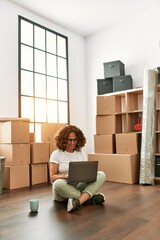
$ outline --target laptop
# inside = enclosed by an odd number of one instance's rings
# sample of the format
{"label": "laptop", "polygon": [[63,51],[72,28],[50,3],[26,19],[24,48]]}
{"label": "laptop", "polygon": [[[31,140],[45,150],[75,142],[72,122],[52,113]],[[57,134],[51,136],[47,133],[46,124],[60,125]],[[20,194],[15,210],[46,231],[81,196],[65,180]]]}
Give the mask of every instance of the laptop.
{"label": "laptop", "polygon": [[97,180],[98,162],[99,161],[74,161],[69,163],[69,169],[67,182],[69,183],[82,182],[93,182]]}

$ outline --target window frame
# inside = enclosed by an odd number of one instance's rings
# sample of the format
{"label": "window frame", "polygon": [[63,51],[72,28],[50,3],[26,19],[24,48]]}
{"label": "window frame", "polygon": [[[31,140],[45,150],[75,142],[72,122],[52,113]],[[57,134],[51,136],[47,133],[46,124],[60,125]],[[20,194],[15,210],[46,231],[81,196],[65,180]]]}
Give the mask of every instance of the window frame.
{"label": "window frame", "polygon": [[[30,46],[21,42],[21,20],[23,20],[33,24],[33,70],[31,71],[33,74],[33,85],[35,85],[35,74],[40,73],[35,71],[35,52],[38,48],[37,49],[34,45],[34,30],[35,26],[41,28],[45,30],[45,51],[44,49],[45,57],[45,74],[42,75],[45,76],[45,81],[46,87],[47,85],[47,77],[51,77],[50,76],[47,72],[47,56],[50,52],[47,51],[46,46],[46,32],[50,32],[56,35],[56,54],[52,54],[56,57],[56,67],[58,73],[58,70],[58,58],[61,59],[66,59],[66,79],[62,79],[64,78],[58,76],[58,74],[55,77],[57,81],[63,80],[66,81],[67,87],[67,96],[67,100],[59,100],[58,97],[55,100],[57,104],[57,121],[54,123],[62,123],[64,122],[60,122],[58,110],[59,103],[63,103],[63,102],[67,103],[67,122],[65,122],[65,124],[69,124],[70,120],[69,103],[69,82],[68,57],[68,37],[65,36],[59,33],[41,25],[24,17],[19,15],[18,18],[18,113],[19,117],[22,117],[22,113],[21,110],[22,106],[21,97],[24,96],[21,91],[21,72],[24,68],[21,68],[21,46]],[[65,58],[59,55],[58,55],[57,51],[58,47],[57,40],[58,37],[61,37],[65,39],[66,50],[66,54]],[[33,115],[34,121],[30,121],[34,126],[34,132],[35,130],[35,124],[49,123],[48,122],[47,109],[46,112],[46,121],[40,122],[36,122],[35,115],[35,109],[36,111],[35,105],[35,101],[37,98],[35,95],[35,86],[33,86],[33,90],[34,92],[32,97],[34,102],[33,107],[34,105],[34,110]],[[47,108],[47,100],[50,100],[50,98],[47,98],[47,87],[46,88],[46,97],[44,98],[46,101],[46,110]],[[58,83],[57,85],[57,92],[58,90]],[[29,71],[26,68],[25,71]],[[39,98],[42,99],[42,97]],[[25,95],[28,96],[30,95]]]}

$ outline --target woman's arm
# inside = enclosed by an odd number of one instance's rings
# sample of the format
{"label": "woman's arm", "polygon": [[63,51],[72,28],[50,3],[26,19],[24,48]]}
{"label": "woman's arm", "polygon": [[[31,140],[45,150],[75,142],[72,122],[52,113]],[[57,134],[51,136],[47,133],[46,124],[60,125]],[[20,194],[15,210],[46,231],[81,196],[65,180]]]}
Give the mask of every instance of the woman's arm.
{"label": "woman's arm", "polygon": [[68,177],[68,175],[64,174],[59,174],[58,171],[58,164],[50,162],[50,181],[53,182],[57,179],[67,179]]}

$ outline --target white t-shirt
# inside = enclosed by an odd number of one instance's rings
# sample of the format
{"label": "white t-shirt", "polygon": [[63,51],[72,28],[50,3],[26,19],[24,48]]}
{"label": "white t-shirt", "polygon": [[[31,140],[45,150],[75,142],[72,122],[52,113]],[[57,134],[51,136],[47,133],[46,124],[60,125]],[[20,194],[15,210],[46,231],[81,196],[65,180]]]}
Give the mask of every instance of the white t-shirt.
{"label": "white t-shirt", "polygon": [[54,151],[53,151],[50,157],[50,162],[55,163],[59,165],[58,168],[59,173],[68,173],[69,163],[69,162],[74,161],[87,161],[87,157],[83,149],[82,149],[79,151],[75,151],[71,153],[66,151],[63,151],[58,149]]}

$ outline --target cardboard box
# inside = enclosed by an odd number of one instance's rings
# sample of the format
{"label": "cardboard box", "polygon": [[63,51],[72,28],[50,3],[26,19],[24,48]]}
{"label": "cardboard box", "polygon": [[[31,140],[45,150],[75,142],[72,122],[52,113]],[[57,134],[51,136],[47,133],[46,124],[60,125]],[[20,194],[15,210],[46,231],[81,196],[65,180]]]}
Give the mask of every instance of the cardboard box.
{"label": "cardboard box", "polygon": [[35,133],[29,133],[29,142],[35,142],[36,140],[36,138]]}
{"label": "cardboard box", "polygon": [[12,190],[12,189],[16,189],[20,188],[27,187],[30,185],[29,176],[29,165],[22,165],[18,166],[5,166],[4,169],[4,177],[3,186],[4,188]]}
{"label": "cardboard box", "polygon": [[48,182],[48,163],[43,163],[41,164],[31,164],[30,167],[31,185],[32,185]]}
{"label": "cardboard box", "polygon": [[97,96],[97,115],[106,115],[115,114],[116,109],[115,100],[115,96]]}
{"label": "cardboard box", "polygon": [[1,122],[0,125],[0,143],[29,143],[29,122],[25,121],[10,121],[8,122]]}
{"label": "cardboard box", "polygon": [[94,149],[95,153],[115,153],[115,135],[113,134],[108,134],[106,135],[94,135]]}
{"label": "cardboard box", "polygon": [[109,115],[105,116],[96,116],[96,132],[97,136],[99,134],[105,135],[110,134],[121,133],[122,131],[122,115]]}
{"label": "cardboard box", "polygon": [[49,145],[50,145],[49,150],[50,154],[49,154],[50,156],[52,152],[57,149],[55,145],[55,142],[50,142]]}
{"label": "cardboard box", "polygon": [[40,163],[44,163],[49,161],[49,143],[30,143],[30,149],[31,163],[33,164]]}
{"label": "cardboard box", "polygon": [[8,118],[0,118],[0,122],[8,122],[13,121],[16,122],[14,121],[18,122],[16,121],[30,122],[30,119],[28,118],[19,118],[15,117],[12,117]]}
{"label": "cardboard box", "polygon": [[111,95],[97,96],[97,115],[112,115],[118,113],[125,113],[126,111],[126,106],[125,95],[123,92],[122,94],[116,95]]}
{"label": "cardboard box", "polygon": [[140,153],[141,141],[141,133],[125,133],[121,134],[116,134],[116,153],[121,154],[136,154]]}
{"label": "cardboard box", "polygon": [[65,126],[66,126],[66,124],[56,123],[47,123],[45,124],[41,124],[41,141],[44,142],[50,142],[54,141],[54,137],[58,130],[59,130]]}
{"label": "cardboard box", "polygon": [[5,161],[5,165],[9,166],[16,165],[26,165],[30,164],[30,145],[28,144],[0,144],[0,150],[2,154],[6,157]]}
{"label": "cardboard box", "polygon": [[116,132],[115,121],[115,115],[109,115],[107,116],[96,116],[96,132],[97,136],[99,134],[107,135],[105,134],[114,134]]}
{"label": "cardboard box", "polygon": [[131,184],[138,183],[139,179],[139,172],[140,158],[138,154],[101,154],[92,153],[88,154],[88,160],[98,160],[99,164],[98,169],[105,172],[107,179],[107,181],[111,181],[116,182]]}

